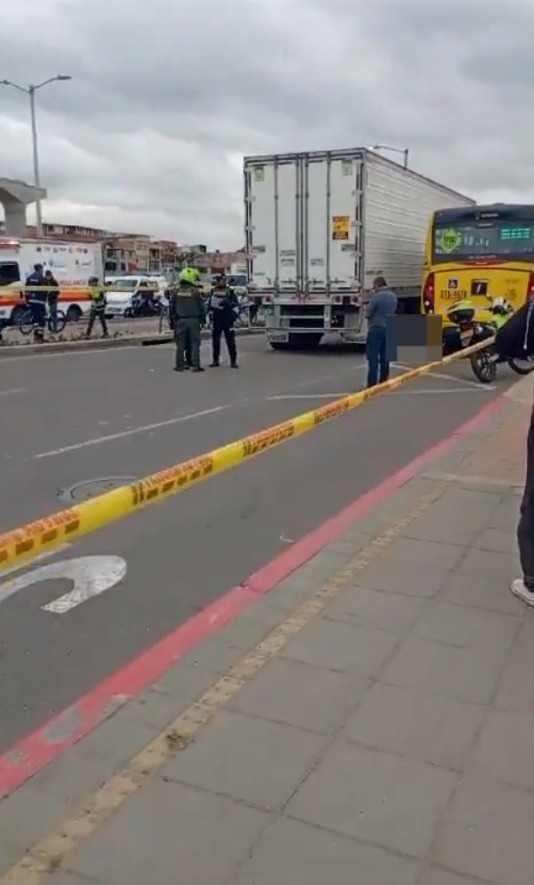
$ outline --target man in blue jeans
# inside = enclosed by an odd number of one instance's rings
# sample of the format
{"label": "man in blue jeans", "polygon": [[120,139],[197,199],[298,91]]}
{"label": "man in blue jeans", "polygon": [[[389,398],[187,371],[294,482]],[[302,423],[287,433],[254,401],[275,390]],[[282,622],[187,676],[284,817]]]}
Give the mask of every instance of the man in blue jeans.
{"label": "man in blue jeans", "polygon": [[375,278],[371,296],[365,307],[365,313],[368,323],[368,330],[366,348],[368,365],[367,388],[373,387],[379,383],[383,383],[389,379],[390,364],[387,360],[386,333],[386,327],[387,317],[395,314],[397,309],[397,296],[388,286],[384,277],[380,276]]}

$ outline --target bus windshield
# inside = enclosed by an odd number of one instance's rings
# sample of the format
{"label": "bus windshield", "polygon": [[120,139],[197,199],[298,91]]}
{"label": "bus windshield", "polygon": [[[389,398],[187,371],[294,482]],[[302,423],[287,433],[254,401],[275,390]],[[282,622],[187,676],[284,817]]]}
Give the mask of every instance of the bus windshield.
{"label": "bus windshield", "polygon": [[457,259],[465,261],[490,259],[515,260],[534,260],[534,217],[513,219],[508,217],[479,218],[451,220],[437,217],[433,231],[433,263],[443,263],[453,261]]}

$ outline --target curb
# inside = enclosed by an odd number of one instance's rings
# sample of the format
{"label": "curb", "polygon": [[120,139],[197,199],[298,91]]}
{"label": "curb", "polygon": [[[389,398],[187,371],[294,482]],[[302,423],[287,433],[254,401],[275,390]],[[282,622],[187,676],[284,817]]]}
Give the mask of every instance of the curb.
{"label": "curb", "polygon": [[[16,358],[37,355],[41,356],[68,352],[115,349],[120,348],[143,346],[152,346],[172,343],[174,339],[173,335],[167,334],[151,333],[153,334],[135,335],[106,339],[82,340],[46,343],[40,344],[8,344],[0,345],[0,359]],[[264,328],[243,328],[235,330],[238,337],[245,337],[264,334]],[[207,339],[210,335],[209,331],[203,331],[202,337]]]}

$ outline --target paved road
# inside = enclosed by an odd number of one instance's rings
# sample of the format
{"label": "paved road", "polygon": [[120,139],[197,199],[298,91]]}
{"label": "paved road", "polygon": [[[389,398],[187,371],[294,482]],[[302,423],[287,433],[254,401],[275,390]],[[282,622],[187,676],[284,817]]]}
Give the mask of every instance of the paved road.
{"label": "paved road", "polygon": [[[41,608],[71,588],[66,580],[48,580],[4,599],[0,624],[0,750],[6,748],[265,563],[286,547],[464,422],[515,378],[503,370],[498,388],[486,389],[476,386],[468,366],[461,365],[372,402],[365,407],[181,495],[104,530],[50,560],[57,563],[66,557],[109,554],[125,557],[129,572],[118,586],[61,616]],[[261,338],[242,339],[240,372],[221,367],[201,375],[177,375],[171,371],[172,351],[167,347],[3,360],[0,387],[2,422],[0,529],[8,529],[66,505],[57,490],[102,477],[139,477],[277,422],[360,387],[364,379],[362,357],[337,351],[290,355],[270,352]]]}

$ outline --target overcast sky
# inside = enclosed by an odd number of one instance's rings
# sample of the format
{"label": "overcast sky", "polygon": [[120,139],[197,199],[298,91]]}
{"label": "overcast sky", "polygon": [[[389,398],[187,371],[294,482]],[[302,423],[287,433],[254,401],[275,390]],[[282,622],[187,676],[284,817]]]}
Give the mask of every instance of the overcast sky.
{"label": "overcast sky", "polygon": [[[188,0],[1,0],[0,77],[25,85],[61,73],[72,75],[72,82],[51,84],[37,95],[42,179],[50,194],[43,213],[46,221],[81,223],[118,230],[128,230],[226,249],[242,245],[242,155],[381,144],[409,146],[412,168],[483,201],[503,200],[534,201],[534,133],[529,122],[534,99],[534,64],[532,60],[534,0]],[[32,166],[28,100],[23,94],[6,87],[0,88],[0,176],[32,180]]]}

